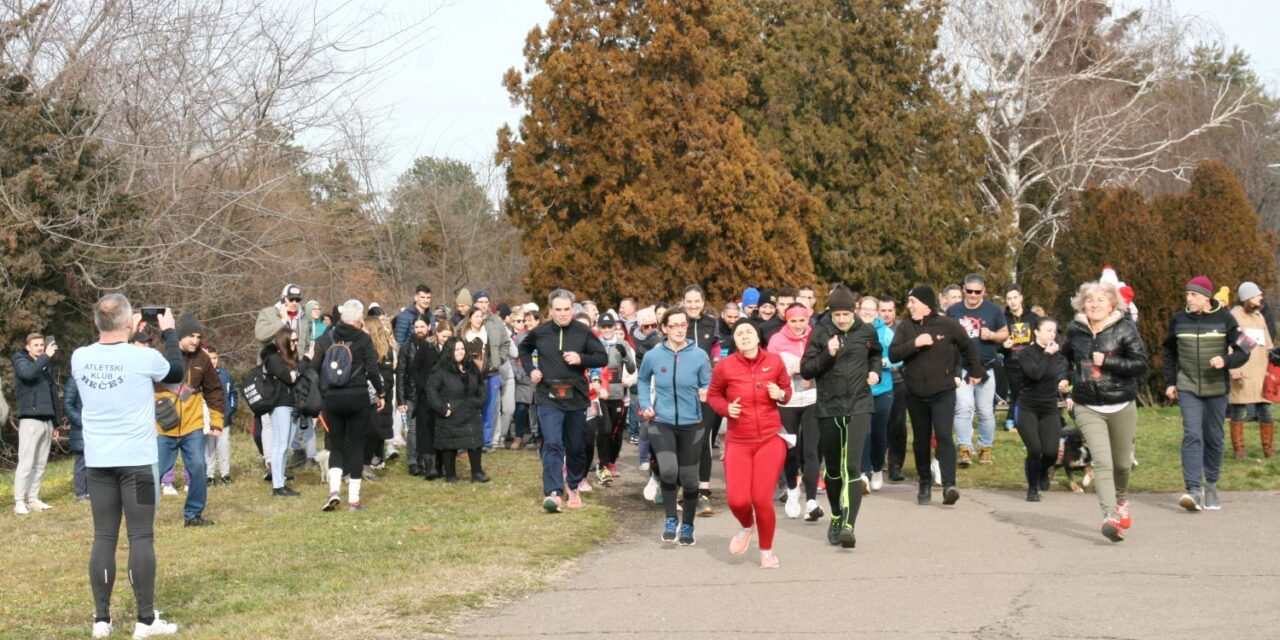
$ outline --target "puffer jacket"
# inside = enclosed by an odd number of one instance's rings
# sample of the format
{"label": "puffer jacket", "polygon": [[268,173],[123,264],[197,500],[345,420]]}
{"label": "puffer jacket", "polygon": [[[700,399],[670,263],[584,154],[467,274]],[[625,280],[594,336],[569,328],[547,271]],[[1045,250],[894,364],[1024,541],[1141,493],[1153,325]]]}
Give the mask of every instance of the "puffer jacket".
{"label": "puffer jacket", "polygon": [[459,450],[477,448],[484,445],[482,411],[485,404],[487,391],[485,382],[473,366],[467,366],[464,371],[440,361],[428,380],[426,391],[428,403],[436,415],[435,424],[434,447],[438,450]]}
{"label": "puffer jacket", "polygon": [[[777,436],[781,421],[777,406],[788,401],[792,393],[791,379],[780,356],[760,349],[755,358],[747,358],[737,351],[717,363],[713,370],[708,395],[708,404],[718,415],[728,418],[727,443],[756,444]],[[767,384],[773,382],[785,392],[783,399],[776,401],[769,396]],[[729,405],[735,400],[740,400],[741,413],[738,418],[729,417]]]}
{"label": "puffer jacket", "polygon": [[[1077,404],[1097,406],[1128,403],[1136,397],[1138,387],[1149,371],[1147,352],[1136,325],[1127,319],[1120,310],[1115,310],[1106,320],[1102,329],[1096,335],[1090,328],[1087,320],[1081,313],[1068,325],[1065,342],[1061,345],[1062,353],[1071,369],[1072,397]],[[1092,356],[1096,351],[1105,355],[1102,366],[1094,366]]]}
{"label": "puffer jacket", "polygon": [[[840,331],[829,315],[816,323],[812,331],[801,362],[801,374],[803,378],[815,381],[817,386],[816,417],[843,417],[874,413],[874,403],[867,377],[872,372],[882,375],[882,349],[875,328],[855,317],[848,330]],[[827,344],[833,336],[841,336],[841,346],[834,357],[830,354]]]}
{"label": "puffer jacket", "polygon": [[[1238,368],[1248,361],[1248,355],[1238,346],[1241,332],[1237,320],[1216,298],[1208,311],[1193,313],[1184,308],[1173,316],[1163,346],[1163,373],[1166,387],[1175,386],[1180,393],[1189,393],[1202,397],[1222,396],[1229,392],[1229,369]],[[1226,365],[1220,369],[1213,368],[1209,362],[1216,356],[1223,356]]]}

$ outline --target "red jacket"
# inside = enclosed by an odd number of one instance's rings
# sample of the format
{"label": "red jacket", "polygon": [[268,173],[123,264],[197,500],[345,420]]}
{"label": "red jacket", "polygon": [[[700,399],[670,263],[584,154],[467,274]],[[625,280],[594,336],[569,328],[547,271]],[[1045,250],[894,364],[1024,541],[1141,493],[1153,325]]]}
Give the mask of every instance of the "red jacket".
{"label": "red jacket", "polygon": [[[736,399],[740,400],[742,412],[738,418],[729,418],[726,441],[744,444],[755,444],[776,436],[781,426],[781,421],[777,406],[788,401],[792,394],[791,379],[780,356],[761,349],[755,359],[749,360],[738,352],[720,360],[714,367],[708,395],[708,403],[717,414],[728,417],[728,405]],[[769,397],[767,385],[771,381],[785,391],[785,397],[777,402]]]}

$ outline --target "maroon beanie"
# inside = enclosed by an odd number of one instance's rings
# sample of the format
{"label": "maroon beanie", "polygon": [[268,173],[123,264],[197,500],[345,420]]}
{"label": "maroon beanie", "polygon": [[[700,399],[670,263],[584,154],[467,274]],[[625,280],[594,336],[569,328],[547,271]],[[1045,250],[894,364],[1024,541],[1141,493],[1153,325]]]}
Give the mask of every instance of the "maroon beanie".
{"label": "maroon beanie", "polygon": [[1190,280],[1186,286],[1186,291],[1195,292],[1211,298],[1213,297],[1213,285],[1210,279],[1206,276],[1202,275],[1198,275]]}

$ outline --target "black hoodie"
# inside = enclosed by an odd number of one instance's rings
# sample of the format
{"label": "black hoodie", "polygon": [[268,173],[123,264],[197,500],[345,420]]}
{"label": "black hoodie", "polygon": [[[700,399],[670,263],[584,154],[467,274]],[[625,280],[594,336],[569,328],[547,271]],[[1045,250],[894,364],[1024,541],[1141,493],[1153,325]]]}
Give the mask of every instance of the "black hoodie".
{"label": "black hoodie", "polygon": [[314,357],[308,364],[319,376],[325,353],[335,340],[347,343],[351,351],[354,370],[349,383],[345,387],[321,389],[327,395],[368,394],[368,384],[372,383],[378,397],[385,398],[386,394],[379,368],[376,352],[369,336],[360,329],[342,322],[338,322],[315,342]]}

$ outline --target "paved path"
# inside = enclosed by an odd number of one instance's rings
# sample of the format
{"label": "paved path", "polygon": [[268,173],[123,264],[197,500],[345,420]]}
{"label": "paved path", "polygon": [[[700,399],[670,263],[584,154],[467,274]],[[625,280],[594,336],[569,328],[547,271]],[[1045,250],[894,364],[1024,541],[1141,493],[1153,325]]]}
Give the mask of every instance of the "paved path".
{"label": "paved path", "polygon": [[1072,495],[1056,488],[1032,505],[1013,492],[967,491],[956,507],[942,507],[936,490],[934,506],[917,507],[910,484],[890,485],[865,499],[858,523],[858,548],[845,551],[825,544],[825,524],[781,518],[774,546],[782,567],[774,572],[757,569],[755,548],[741,559],[728,554],[727,545],[738,524],[727,511],[697,521],[697,546],[688,548],[660,544],[661,508],[641,502],[633,470],[625,486],[611,488],[624,530],[618,539],[587,555],[560,586],[462,623],[459,636],[490,638],[572,637],[713,639],[738,638],[1280,638],[1280,495],[1273,493],[1223,493],[1223,511],[1190,514],[1177,507],[1173,495],[1147,494],[1133,497],[1134,526],[1125,542],[1112,545],[1097,532],[1101,517],[1093,494]]}

